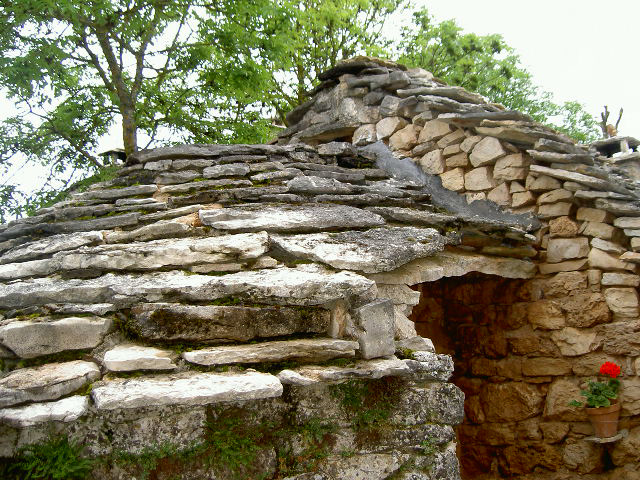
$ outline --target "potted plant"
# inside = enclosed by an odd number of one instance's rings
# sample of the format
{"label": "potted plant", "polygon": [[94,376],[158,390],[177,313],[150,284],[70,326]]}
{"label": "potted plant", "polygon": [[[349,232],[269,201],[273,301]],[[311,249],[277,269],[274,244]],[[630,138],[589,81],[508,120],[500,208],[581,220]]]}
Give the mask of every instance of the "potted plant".
{"label": "potted plant", "polygon": [[[621,372],[621,367],[611,362],[606,362],[600,367],[599,374],[609,377],[606,381],[596,381],[592,380],[588,382],[588,389],[580,391],[582,396],[586,397],[586,411],[590,419],[595,431],[595,435],[600,438],[607,438],[615,436],[617,432],[618,420],[621,406],[618,400],[620,382],[617,378]],[[575,400],[574,399],[569,405],[581,407],[585,404]]]}

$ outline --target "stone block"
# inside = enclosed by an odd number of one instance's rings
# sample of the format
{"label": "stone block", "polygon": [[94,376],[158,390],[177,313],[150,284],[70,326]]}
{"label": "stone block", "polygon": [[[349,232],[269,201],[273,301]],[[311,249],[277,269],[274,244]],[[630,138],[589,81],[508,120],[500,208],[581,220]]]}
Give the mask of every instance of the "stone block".
{"label": "stone block", "polygon": [[581,259],[577,260],[572,260],[556,263],[547,263],[539,264],[538,267],[541,274],[546,275],[554,273],[563,272],[571,272],[586,269],[588,265],[587,259]]}
{"label": "stone block", "polygon": [[483,137],[479,136],[471,136],[466,138],[465,138],[461,144],[460,145],[461,150],[467,153],[471,152],[472,149],[481,141]]}
{"label": "stone block", "polygon": [[378,140],[386,139],[392,135],[397,131],[405,127],[408,123],[408,121],[401,117],[386,117],[379,121],[376,125],[376,134]]}
{"label": "stone block", "polygon": [[72,350],[79,350],[95,348],[102,340],[111,327],[111,319],[95,317],[70,317],[57,320],[53,320],[46,318],[33,320],[15,321],[6,324],[0,328],[0,343],[11,350],[21,358],[30,358]]}
{"label": "stone block", "polygon": [[628,318],[637,317],[639,313],[639,301],[638,294],[635,288],[609,288],[604,290],[604,294],[607,304],[612,312],[618,316]]}
{"label": "stone block", "polygon": [[524,180],[527,178],[529,161],[526,160],[523,154],[511,154],[497,160],[494,167],[494,177],[497,182],[505,181]]}
{"label": "stone block", "polygon": [[527,314],[529,322],[536,327],[549,330],[556,330],[565,327],[565,316],[557,301],[551,300],[541,300],[527,304]]}
{"label": "stone block", "polygon": [[432,120],[425,123],[420,133],[418,141],[421,143],[431,141],[436,141],[448,134],[452,132],[451,126],[447,123],[440,121],[436,120]]}
{"label": "stone block", "polygon": [[[580,207],[577,211],[576,216],[577,220],[582,221],[592,222],[607,223],[611,223],[614,218],[612,214],[604,210],[592,208],[584,207]],[[625,226],[620,228],[626,228]]]}
{"label": "stone block", "polygon": [[493,177],[491,167],[484,166],[484,167],[475,168],[464,175],[464,186],[466,190],[475,191],[487,190],[495,187],[496,183]]}
{"label": "stone block", "polygon": [[474,192],[472,193],[465,193],[467,203],[470,204],[475,201],[487,200],[486,199],[486,193],[482,192]]}
{"label": "stone block", "polygon": [[626,252],[626,248],[622,247],[620,244],[599,238],[591,238],[591,246],[598,249],[609,253],[616,254],[622,254]]}
{"label": "stone block", "polygon": [[599,326],[599,337],[601,338],[603,351],[608,354],[613,355],[640,356],[640,324],[637,320],[623,319],[620,321],[614,321],[614,323],[607,324]]}
{"label": "stone block", "polygon": [[564,237],[564,238],[577,236],[579,231],[580,225],[567,216],[563,216],[554,218],[549,221],[549,233],[550,237]]}
{"label": "stone block", "polygon": [[582,235],[594,237],[606,240],[611,240],[615,238],[616,233],[618,230],[614,227],[610,225],[605,223],[595,222],[586,222],[581,226],[580,232]]}
{"label": "stone block", "polygon": [[526,376],[554,376],[567,375],[571,373],[571,364],[566,360],[557,358],[539,357],[525,359],[522,363],[522,373]]}
{"label": "stone block", "polygon": [[513,193],[512,198],[512,208],[518,208],[525,207],[529,205],[532,205],[536,203],[536,198],[532,192],[526,191],[521,192],[517,192]]}
{"label": "stone block", "polygon": [[492,422],[504,422],[519,421],[539,415],[542,411],[543,403],[543,396],[537,387],[526,383],[518,382],[507,382],[500,384],[494,384],[488,383],[483,387],[480,395],[484,411],[487,421]]}
{"label": "stone block", "polygon": [[465,176],[463,168],[456,168],[440,174],[440,178],[442,182],[443,187],[449,190],[460,192],[465,189]]}
{"label": "stone block", "polygon": [[[640,229],[640,217],[618,217],[613,222],[614,226],[625,229]],[[605,221],[604,219],[600,221]]]}
{"label": "stone block", "polygon": [[539,204],[543,204],[554,203],[562,201],[566,201],[571,202],[573,198],[573,193],[564,189],[556,189],[544,193],[539,196],[537,202]]}
{"label": "stone block", "polygon": [[507,206],[511,205],[511,197],[507,183],[502,183],[487,193],[487,199],[496,203],[503,206]]}
{"label": "stone block", "polygon": [[446,135],[436,142],[439,148],[445,148],[451,145],[461,142],[465,137],[463,130],[458,129]]}
{"label": "stone block", "polygon": [[569,406],[570,401],[575,400],[581,401],[584,397],[580,396],[580,388],[576,383],[563,379],[558,379],[553,382],[549,388],[546,398],[543,415],[546,420],[571,421],[587,421],[586,413],[582,407],[575,407]]}
{"label": "stone block", "polygon": [[552,263],[558,263],[567,260],[587,257],[590,251],[589,242],[586,237],[578,237],[574,238],[551,238],[548,243],[547,250],[547,262]]}
{"label": "stone block", "polygon": [[590,267],[605,270],[624,270],[635,271],[635,267],[633,264],[620,260],[617,255],[613,255],[604,251],[595,248],[591,248],[588,258]]}
{"label": "stone block", "polygon": [[544,175],[540,175],[536,177],[530,174],[526,177],[525,188],[530,191],[536,192],[540,192],[559,189],[562,188],[561,182],[554,178]]}
{"label": "stone block", "polygon": [[498,158],[502,157],[508,153],[505,150],[499,140],[493,137],[485,137],[473,147],[469,158],[471,163],[475,167],[480,167],[494,164]]}
{"label": "stone block", "polygon": [[89,401],[87,396],[77,395],[52,402],[37,403],[13,408],[5,408],[0,410],[0,423],[4,423],[17,428],[23,428],[51,422],[73,422],[88,412],[89,408]]}
{"label": "stone block", "polygon": [[510,193],[514,194],[515,193],[519,193],[527,191],[521,182],[516,181],[512,181],[511,183],[510,181]]}
{"label": "stone block", "polygon": [[599,292],[583,291],[578,291],[571,292],[571,295],[558,299],[560,306],[566,314],[566,320],[567,326],[586,328],[610,321],[611,315],[603,294]]}
{"label": "stone block", "polygon": [[563,454],[563,462],[568,468],[585,474],[601,470],[602,466],[602,457],[600,448],[592,442],[581,440],[568,441],[565,446]]}
{"label": "stone block", "polygon": [[468,157],[466,153],[460,153],[450,157],[446,159],[446,166],[449,168],[464,167],[468,166],[469,162]]}
{"label": "stone block", "polygon": [[394,311],[393,302],[389,300],[379,299],[357,309],[355,313],[356,324],[361,330],[357,333],[361,356],[366,359],[388,356],[395,354],[395,347],[394,338],[395,332]]}
{"label": "stone block", "polygon": [[442,150],[437,149],[427,153],[419,160],[419,164],[425,172],[430,174],[437,175],[444,173],[446,165],[445,160],[442,154]]}
{"label": "stone block", "polygon": [[104,356],[103,364],[109,371],[126,372],[140,370],[171,370],[177,367],[172,361],[173,352],[156,348],[136,345],[127,345],[119,345],[107,351]]}
{"label": "stone block", "polygon": [[546,204],[538,206],[537,211],[538,216],[543,219],[570,215],[571,211],[572,205],[571,203],[563,202],[559,202],[554,204]]}
{"label": "stone block", "polygon": [[463,153],[461,149],[460,144],[454,144],[449,146],[448,146],[443,149],[443,155],[447,158],[458,154]]}
{"label": "stone block", "polygon": [[594,330],[578,329],[571,327],[565,327],[564,329],[555,331],[551,334],[551,338],[564,356],[577,356],[585,354],[595,350],[598,346],[596,340],[598,335]]}
{"label": "stone block", "polygon": [[604,286],[623,286],[636,287],[640,286],[640,276],[638,275],[625,273],[613,272],[606,272],[602,274],[601,284]]}
{"label": "stone block", "polygon": [[409,124],[394,133],[389,139],[389,147],[393,150],[410,150],[418,144],[418,136],[420,132],[420,127],[413,124]]}

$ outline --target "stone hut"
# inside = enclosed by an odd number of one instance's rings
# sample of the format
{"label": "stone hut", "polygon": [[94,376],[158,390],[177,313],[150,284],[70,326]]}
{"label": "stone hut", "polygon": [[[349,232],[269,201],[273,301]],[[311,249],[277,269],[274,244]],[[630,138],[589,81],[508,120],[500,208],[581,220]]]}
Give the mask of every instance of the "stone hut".
{"label": "stone hut", "polygon": [[[8,465],[36,447],[62,437],[93,461],[91,478],[355,480],[518,479],[640,479],[640,333],[636,265],[640,260],[640,197],[635,181],[611,157],[466,90],[444,84],[426,71],[366,57],[342,62],[320,76],[322,83],[287,118],[289,126],[272,145],[188,145],[136,152],[115,180],[97,185],[31,217],[0,226],[0,359],[0,455]],[[596,441],[583,409],[568,406],[606,359],[623,366],[621,434],[607,442]]]}

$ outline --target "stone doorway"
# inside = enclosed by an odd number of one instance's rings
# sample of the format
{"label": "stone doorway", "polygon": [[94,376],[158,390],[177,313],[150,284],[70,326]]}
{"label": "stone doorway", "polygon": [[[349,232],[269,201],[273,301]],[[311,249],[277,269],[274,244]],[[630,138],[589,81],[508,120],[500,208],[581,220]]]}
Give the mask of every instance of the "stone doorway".
{"label": "stone doorway", "polygon": [[[509,332],[527,327],[527,306],[530,301],[528,281],[475,273],[457,277],[450,277],[413,286],[421,295],[419,304],[415,306],[410,317],[415,323],[419,335],[432,339],[437,352],[452,355],[456,369],[452,380],[465,394],[465,419],[457,432],[459,441],[458,450],[463,480],[490,478],[506,478],[525,473],[531,465],[519,465],[523,451],[540,458],[543,463],[557,460],[556,455],[531,450],[538,428],[536,416],[541,413],[543,397],[539,387],[522,381],[522,359],[519,343],[522,339],[510,337]],[[539,465],[548,468],[552,465]]]}

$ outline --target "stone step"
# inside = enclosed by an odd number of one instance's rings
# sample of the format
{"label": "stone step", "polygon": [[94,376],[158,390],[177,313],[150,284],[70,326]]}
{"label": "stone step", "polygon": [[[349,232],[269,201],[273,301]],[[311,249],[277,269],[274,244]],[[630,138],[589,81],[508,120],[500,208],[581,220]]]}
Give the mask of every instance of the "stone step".
{"label": "stone step", "polygon": [[223,342],[241,342],[261,338],[276,337],[294,334],[324,333],[329,330],[331,315],[329,310],[318,308],[299,308],[283,306],[264,306],[260,307],[211,305],[202,306],[164,303],[139,304],[132,309],[133,328],[142,338],[152,341],[174,341],[206,343]]}
{"label": "stone step", "polygon": [[94,348],[100,344],[112,325],[112,320],[107,318],[93,317],[70,317],[54,320],[45,317],[37,319],[13,321],[0,327],[0,343],[22,358],[31,358],[65,351],[89,349]]}
{"label": "stone step", "polygon": [[256,363],[289,361],[320,362],[340,357],[354,357],[358,346],[358,342],[326,338],[328,339],[304,339],[268,342],[245,345],[226,346],[195,350],[182,353],[182,357],[189,362],[201,365],[220,365],[240,363]]}
{"label": "stone step", "polygon": [[144,274],[108,274],[92,279],[75,279],[67,280],[43,278],[21,281],[0,285],[0,308],[21,307],[51,303],[109,303],[126,306],[142,302],[158,302],[166,298],[208,302],[227,297],[232,297],[250,302],[283,303],[294,305],[318,305],[341,299],[360,298],[375,298],[375,283],[357,274],[344,271],[336,273],[320,271],[308,271],[298,268],[280,268],[257,271],[242,272],[219,276],[194,275],[173,271]]}
{"label": "stone step", "polygon": [[218,402],[251,400],[278,397],[282,394],[283,388],[281,382],[273,375],[251,371],[240,374],[190,373],[129,379],[116,379],[94,387],[91,396],[98,410],[126,409],[168,405],[204,405]]}
{"label": "stone step", "polygon": [[100,370],[97,365],[91,362],[77,360],[63,363],[50,363],[36,368],[23,368],[12,372],[0,379],[0,408],[28,402],[37,402],[57,399],[75,391],[100,377]]}
{"label": "stone step", "polygon": [[89,408],[89,396],[76,395],[52,402],[36,403],[20,407],[6,408],[0,410],[0,423],[4,423],[17,428],[22,428],[53,421],[60,422],[72,422],[86,414]]}

